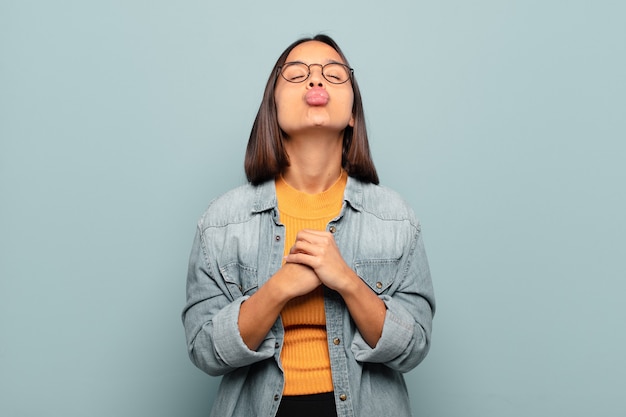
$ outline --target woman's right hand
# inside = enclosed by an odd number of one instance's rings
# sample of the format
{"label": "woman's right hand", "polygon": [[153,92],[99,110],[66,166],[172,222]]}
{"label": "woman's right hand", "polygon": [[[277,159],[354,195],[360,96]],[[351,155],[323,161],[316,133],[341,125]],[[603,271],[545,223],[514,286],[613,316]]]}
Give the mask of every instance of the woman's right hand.
{"label": "woman's right hand", "polygon": [[293,298],[307,294],[314,290],[321,285],[321,282],[314,270],[310,267],[302,264],[290,263],[285,263],[277,274],[272,277],[269,281],[276,280],[272,285],[277,285],[280,292],[284,293],[288,301]]}

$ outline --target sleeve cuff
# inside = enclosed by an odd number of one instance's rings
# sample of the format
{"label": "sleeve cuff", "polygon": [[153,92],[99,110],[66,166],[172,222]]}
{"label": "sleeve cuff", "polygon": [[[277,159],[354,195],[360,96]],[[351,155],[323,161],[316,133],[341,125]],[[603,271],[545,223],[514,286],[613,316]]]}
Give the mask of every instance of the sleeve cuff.
{"label": "sleeve cuff", "polygon": [[382,334],[377,344],[374,348],[370,347],[357,330],[352,343],[351,348],[356,360],[360,362],[370,362],[381,363],[390,361],[398,357],[406,350],[414,336],[414,321],[410,314],[403,309],[395,308],[394,301],[388,296],[382,296],[381,299],[385,302],[387,309]]}
{"label": "sleeve cuff", "polygon": [[275,342],[275,337],[271,330],[256,351],[250,350],[244,342],[239,332],[238,321],[240,306],[248,297],[242,297],[221,310],[220,312],[213,317],[213,333],[214,345],[216,353],[226,365],[233,367],[242,367],[274,356]]}

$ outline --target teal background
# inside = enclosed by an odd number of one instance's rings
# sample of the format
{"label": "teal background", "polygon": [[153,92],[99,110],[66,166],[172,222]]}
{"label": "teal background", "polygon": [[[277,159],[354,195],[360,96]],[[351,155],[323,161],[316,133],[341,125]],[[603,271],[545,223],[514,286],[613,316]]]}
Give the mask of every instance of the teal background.
{"label": "teal background", "polygon": [[9,417],[206,416],[219,381],[194,368],[187,357],[180,315],[183,306],[186,265],[196,222],[211,198],[245,181],[242,167],[245,145],[269,70],[281,51],[298,36],[324,32],[334,37],[349,56],[362,90],[375,160],[383,183],[403,193],[421,218],[438,301],[432,350],[424,363],[406,376],[416,417],[623,416],[626,363],[625,307],[626,157],[626,5],[619,1],[347,1],[325,2],[101,1],[1,1],[0,6],[0,415]]}

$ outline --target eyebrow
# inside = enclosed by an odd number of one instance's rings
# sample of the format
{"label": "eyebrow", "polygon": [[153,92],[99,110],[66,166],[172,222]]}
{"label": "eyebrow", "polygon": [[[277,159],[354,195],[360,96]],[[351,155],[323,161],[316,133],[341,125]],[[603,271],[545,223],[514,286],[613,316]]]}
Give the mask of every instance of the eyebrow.
{"label": "eyebrow", "polygon": [[[337,60],[329,59],[328,59],[321,65],[332,64],[339,64],[348,66],[346,65],[349,65],[345,63]],[[295,60],[293,61],[286,61],[285,64],[294,63],[301,63],[307,65],[312,65],[307,63],[301,60]],[[314,64],[320,64],[318,63],[311,63]]]}

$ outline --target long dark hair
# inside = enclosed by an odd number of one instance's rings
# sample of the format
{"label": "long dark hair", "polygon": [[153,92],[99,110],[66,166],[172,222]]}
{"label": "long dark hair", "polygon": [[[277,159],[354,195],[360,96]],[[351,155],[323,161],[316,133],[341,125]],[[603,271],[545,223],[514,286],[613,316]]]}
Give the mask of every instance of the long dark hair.
{"label": "long dark hair", "polygon": [[[300,44],[310,41],[318,41],[328,45],[336,51],[347,65],[349,64],[344,54],[334,40],[326,35],[320,34],[313,37],[300,39],[292,43],[280,56],[274,66],[266,85],[262,101],[253,125],[247,146],[244,165],[247,178],[249,182],[255,185],[273,179],[283,171],[289,164],[288,156],[283,145],[284,133],[278,123],[276,106],[274,94],[279,69],[285,62],[290,52]],[[379,179],[371,155],[369,145],[361,96],[356,80],[353,75],[351,81],[354,96],[353,107],[354,127],[347,126],[344,132],[343,145],[342,166],[349,175],[364,182],[379,184]]]}

